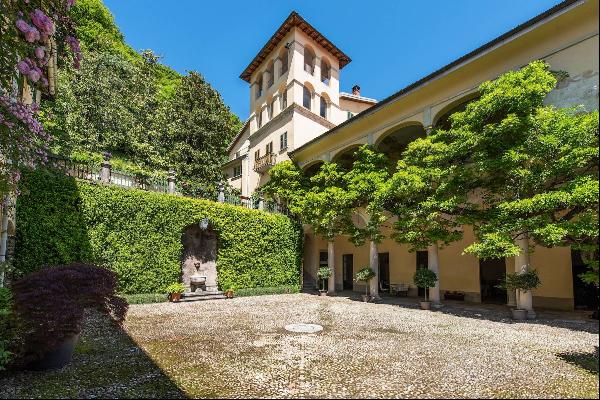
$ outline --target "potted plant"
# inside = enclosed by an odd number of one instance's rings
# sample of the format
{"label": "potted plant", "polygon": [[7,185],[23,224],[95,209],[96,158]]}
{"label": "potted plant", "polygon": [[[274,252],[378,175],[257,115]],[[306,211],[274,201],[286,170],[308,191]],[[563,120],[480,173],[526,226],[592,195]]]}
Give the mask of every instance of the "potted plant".
{"label": "potted plant", "polygon": [[520,303],[518,300],[518,292],[526,292],[538,288],[541,284],[537,271],[534,269],[529,269],[525,266],[521,272],[510,273],[505,275],[505,278],[499,287],[503,289],[517,291],[517,307],[511,310],[511,315],[514,320],[526,320],[527,318],[528,310],[520,308]]}
{"label": "potted plant", "polygon": [[13,311],[18,323],[19,338],[18,349],[14,350],[16,366],[36,370],[43,370],[61,368],[69,363],[82,328],[85,309],[93,308],[109,316],[120,326],[129,307],[124,299],[115,295],[117,280],[114,272],[92,265],[75,263],[70,265],[44,268],[12,284]]}
{"label": "potted plant", "polygon": [[322,266],[324,267],[320,267],[317,273],[317,277],[321,282],[321,288],[319,291],[320,296],[326,296],[327,294],[327,290],[325,287],[325,281],[331,277],[331,269],[328,267]]}
{"label": "potted plant", "polygon": [[371,302],[371,297],[369,294],[369,284],[370,280],[376,276],[375,272],[369,267],[364,267],[356,273],[355,278],[355,282],[364,282],[366,287],[364,296],[363,294],[361,299],[365,302]]}
{"label": "potted plant", "polygon": [[229,299],[233,298],[234,296],[235,287],[232,285],[224,292],[225,296]]}
{"label": "potted plant", "polygon": [[182,283],[176,282],[178,283],[173,283],[168,286],[167,286],[166,290],[169,295],[169,300],[172,302],[179,302],[181,298],[181,294],[185,291],[185,287]]}
{"label": "potted plant", "polygon": [[431,307],[431,303],[428,299],[428,290],[430,287],[434,287],[438,279],[436,273],[426,268],[418,268],[413,276],[413,280],[416,286],[420,288],[423,288],[425,292],[424,301],[421,301],[420,304],[421,309],[425,310],[429,310]]}

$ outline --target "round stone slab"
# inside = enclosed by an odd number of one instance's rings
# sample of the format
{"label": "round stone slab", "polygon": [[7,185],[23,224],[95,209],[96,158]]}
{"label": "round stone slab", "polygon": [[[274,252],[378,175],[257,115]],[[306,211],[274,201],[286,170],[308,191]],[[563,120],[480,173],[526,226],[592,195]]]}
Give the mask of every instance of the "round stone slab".
{"label": "round stone slab", "polygon": [[297,324],[289,324],[284,327],[286,330],[291,332],[298,333],[310,333],[308,334],[321,332],[324,328],[320,325],[314,324],[299,323],[295,323]]}

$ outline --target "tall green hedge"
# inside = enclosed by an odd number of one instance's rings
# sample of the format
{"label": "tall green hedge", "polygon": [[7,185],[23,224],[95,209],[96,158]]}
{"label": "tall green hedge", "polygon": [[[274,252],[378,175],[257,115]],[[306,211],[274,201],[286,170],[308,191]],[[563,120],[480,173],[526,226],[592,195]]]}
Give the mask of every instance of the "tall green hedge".
{"label": "tall green hedge", "polygon": [[197,199],[89,183],[44,170],[24,172],[21,182],[21,192],[17,204],[17,239],[14,275],[18,278],[36,270],[45,265],[55,265],[78,261],[92,261],[110,268],[118,274],[120,290],[125,293],[150,293],[162,291],[166,285],[179,280],[181,257],[183,248],[181,238],[186,227],[197,223],[203,218],[209,218],[212,227],[218,234],[217,270],[220,287],[233,285],[237,288],[270,287],[286,285],[300,285],[302,233],[300,225],[285,216]]}

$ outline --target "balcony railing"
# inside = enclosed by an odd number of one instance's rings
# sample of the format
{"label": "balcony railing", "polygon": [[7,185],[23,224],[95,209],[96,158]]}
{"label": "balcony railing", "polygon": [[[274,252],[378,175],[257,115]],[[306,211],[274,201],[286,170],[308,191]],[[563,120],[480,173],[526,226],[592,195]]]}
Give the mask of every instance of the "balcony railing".
{"label": "balcony railing", "polygon": [[254,168],[254,172],[255,171],[259,173],[263,173],[269,170],[269,169],[275,165],[276,161],[276,155],[273,153],[269,153],[255,160]]}

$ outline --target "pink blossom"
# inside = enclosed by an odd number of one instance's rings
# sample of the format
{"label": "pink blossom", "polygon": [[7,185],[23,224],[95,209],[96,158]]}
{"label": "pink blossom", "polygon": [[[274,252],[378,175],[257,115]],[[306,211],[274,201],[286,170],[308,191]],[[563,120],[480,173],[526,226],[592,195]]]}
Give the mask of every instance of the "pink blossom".
{"label": "pink blossom", "polygon": [[27,41],[27,42],[32,43],[39,40],[40,39],[40,35],[38,30],[36,28],[32,27],[30,27],[30,29],[26,32],[24,34]]}
{"label": "pink blossom", "polygon": [[41,78],[41,74],[39,71],[39,69],[33,69],[29,72],[28,76],[31,81],[35,83],[36,82]]}
{"label": "pink blossom", "polygon": [[15,24],[18,29],[23,33],[27,33],[32,27],[28,24],[22,19],[18,19]]}
{"label": "pink blossom", "polygon": [[24,60],[22,60],[17,64],[17,68],[20,73],[24,75],[28,75],[30,71],[30,67],[28,63]]}
{"label": "pink blossom", "polygon": [[41,60],[45,58],[45,47],[41,46],[40,46],[35,49],[35,54],[37,58]]}
{"label": "pink blossom", "polygon": [[42,76],[41,79],[41,83],[43,87],[47,87],[49,83],[46,77],[44,76]]}
{"label": "pink blossom", "polygon": [[45,34],[50,35],[54,34],[55,30],[54,24],[52,20],[45,13],[39,9],[35,9],[30,15],[31,19],[33,23],[39,30]]}

